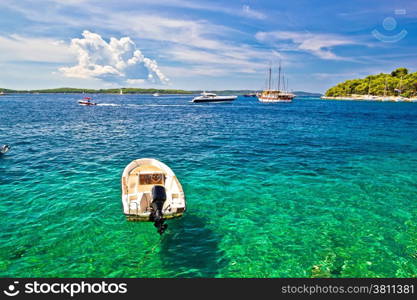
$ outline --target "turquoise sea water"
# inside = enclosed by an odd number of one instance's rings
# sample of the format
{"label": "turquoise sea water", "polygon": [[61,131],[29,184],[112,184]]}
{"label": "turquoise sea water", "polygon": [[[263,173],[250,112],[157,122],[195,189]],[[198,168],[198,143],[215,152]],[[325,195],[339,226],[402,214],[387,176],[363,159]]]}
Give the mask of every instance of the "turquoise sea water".
{"label": "turquoise sea water", "polygon": [[[12,151],[0,158],[0,276],[23,277],[276,277],[417,277],[417,104],[327,101],[299,97],[291,104],[261,104],[253,98],[239,98],[231,104],[192,104],[190,96],[96,95],[95,100],[103,104],[96,107],[76,106],[77,95],[12,95],[0,97],[0,143],[12,144]],[[169,165],[179,177],[186,193],[188,210],[183,218],[169,221],[168,231],[160,238],[151,223],[129,223],[122,214],[120,195],[120,177],[123,169],[131,160],[142,157],[154,157]]]}

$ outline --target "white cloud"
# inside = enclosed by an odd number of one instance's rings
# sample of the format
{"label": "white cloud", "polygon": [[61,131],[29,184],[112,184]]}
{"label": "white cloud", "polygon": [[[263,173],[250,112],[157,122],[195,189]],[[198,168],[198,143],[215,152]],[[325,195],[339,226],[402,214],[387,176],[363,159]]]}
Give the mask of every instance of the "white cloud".
{"label": "white cloud", "polygon": [[204,20],[186,20],[154,15],[122,14],[114,13],[105,22],[101,22],[100,25],[114,30],[120,30],[123,25],[123,31],[140,39],[150,40],[162,46],[159,53],[164,59],[172,61],[176,63],[184,63],[194,70],[196,66],[203,69],[205,74],[209,74],[211,68],[213,75],[219,68],[225,70],[229,73],[253,73],[265,68],[266,64],[265,61],[277,56],[275,52],[268,49],[257,48],[251,45],[233,42],[228,38],[231,36],[243,35],[247,34],[221,25],[213,24]]}
{"label": "white cloud", "polygon": [[134,83],[141,83],[145,78],[152,82],[166,84],[170,81],[160,70],[156,61],[146,57],[142,53],[136,46],[134,42],[128,37],[123,37],[119,39],[112,37],[108,43],[98,34],[86,30],[82,33],[83,38],[79,39],[77,38],[71,40],[71,49],[77,54],[78,64],[70,67],[62,67],[59,69],[66,77],[81,78],[98,78],[107,81],[113,81]]}
{"label": "white cloud", "polygon": [[126,80],[127,83],[133,85],[144,84],[145,82],[145,80],[143,79],[130,79]]}
{"label": "white cloud", "polygon": [[[170,13],[160,9],[156,10],[151,6],[134,6],[128,11],[121,9],[113,9],[109,14],[109,8],[104,5],[97,6],[87,1],[81,6],[68,4],[64,1],[52,0],[56,4],[47,6],[46,10],[37,10],[29,9],[20,2],[10,2],[11,7],[29,19],[38,23],[48,28],[57,25],[80,30],[89,28],[106,33],[113,33],[120,32],[153,49],[152,55],[169,63],[169,70],[177,69],[185,77],[187,73],[183,70],[191,70],[188,74],[194,80],[194,75],[233,74],[254,74],[262,72],[270,60],[278,57],[282,58],[282,54],[270,49],[240,42],[240,40],[248,40],[254,36],[243,31],[200,18],[192,18],[182,15],[170,16]],[[114,63],[111,55],[102,55],[106,50],[105,45],[98,50],[92,48],[85,49],[78,46],[71,47],[76,53],[76,59],[78,63],[61,68],[61,74],[75,78],[98,78],[117,83],[117,80],[131,84],[135,79],[138,85],[145,78],[145,83],[151,81],[163,81],[158,78],[166,78],[154,60],[145,57],[134,68],[128,65],[125,69]],[[203,10],[221,12],[236,16],[260,19],[266,17],[248,6],[236,5],[233,9],[227,6],[221,7],[207,3],[203,5],[194,1],[175,0],[174,4],[167,0],[165,5],[174,5],[178,1],[180,6]],[[64,14],[65,10],[78,8],[83,14]],[[107,61],[103,62],[97,62],[93,53],[98,51],[100,57],[106,57]],[[178,76],[176,72],[166,72],[173,78]],[[111,43],[105,41],[99,36],[102,41],[95,41],[96,44]],[[290,58],[286,57],[286,62],[291,64]],[[161,70],[168,70],[165,65]],[[234,38],[240,36],[239,42]],[[85,19],[84,14],[89,16]],[[145,0],[152,4],[154,2]],[[125,65],[127,60],[123,59]]]}
{"label": "white cloud", "polygon": [[[176,46],[166,49],[165,55],[169,55],[170,59],[180,62],[190,70],[188,73],[183,71],[183,67],[176,66],[168,68],[164,66],[163,70],[169,70],[168,74],[178,74],[177,76],[203,75],[206,76],[220,76],[228,74],[258,74],[264,71],[270,60],[275,61],[285,58],[275,51],[255,49],[248,46],[242,45],[239,47],[235,45],[228,45],[224,44],[217,50],[201,49],[194,47],[180,46]],[[289,58],[285,56],[286,65],[292,64]],[[174,69],[178,69],[178,73],[174,71]]]}
{"label": "white cloud", "polygon": [[73,60],[74,56],[68,47],[68,45],[61,41],[48,38],[35,38],[18,35],[11,35],[6,37],[0,35],[0,61],[19,61],[21,62],[26,61],[35,62],[58,63],[69,62]]}
{"label": "white cloud", "polygon": [[307,32],[305,32],[273,31],[275,32],[258,32],[255,36],[259,41],[275,43],[278,41],[283,42],[290,42],[290,44],[284,45],[288,48],[285,50],[299,50],[308,52],[322,59],[335,60],[339,60],[346,59],[335,54],[332,50],[333,47],[353,44],[357,44],[359,43],[341,36],[326,34],[314,34]]}
{"label": "white cloud", "polygon": [[[257,48],[251,45],[236,42],[230,37],[241,36],[251,37],[247,33],[223,25],[215,24],[206,20],[197,18],[192,19],[172,17],[159,11],[147,11],[136,6],[129,11],[114,10],[110,13],[105,7],[84,3],[82,11],[89,14],[89,18],[81,18],[76,15],[64,14],[53,5],[47,11],[47,16],[39,11],[29,10],[18,3],[14,3],[15,9],[22,13],[28,18],[44,23],[59,24],[71,27],[94,28],[103,32],[121,32],[142,42],[160,46],[154,51],[158,56],[175,63],[188,63],[190,68],[197,66],[206,68],[204,70],[223,68],[233,68],[235,73],[246,72],[256,72],[265,67],[265,60],[269,60],[273,51],[267,49]],[[195,9],[219,11],[226,13],[253,18],[263,18],[262,14],[247,6],[240,6],[233,9],[207,3],[203,5],[194,1],[175,0],[174,2],[168,1],[159,5],[176,5]],[[105,72],[117,77],[117,68],[105,70],[99,68],[93,71],[101,73]],[[80,72],[75,68],[70,74],[76,74]],[[153,69],[151,61],[148,66]]]}
{"label": "white cloud", "polygon": [[242,8],[242,14],[250,18],[261,19],[265,19],[266,17],[266,15],[260,12],[254,10],[248,5],[243,5]]}

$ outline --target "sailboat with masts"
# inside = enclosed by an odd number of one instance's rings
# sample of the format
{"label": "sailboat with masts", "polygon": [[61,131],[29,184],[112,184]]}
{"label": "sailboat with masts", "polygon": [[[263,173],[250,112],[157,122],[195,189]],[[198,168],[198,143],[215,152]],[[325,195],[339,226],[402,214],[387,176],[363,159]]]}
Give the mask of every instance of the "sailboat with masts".
{"label": "sailboat with masts", "polygon": [[403,83],[402,85],[403,80],[403,76],[401,76],[399,84],[394,90],[397,94],[397,97],[393,100],[396,102],[400,101],[404,101],[404,97],[401,96],[401,94],[403,91]]}
{"label": "sailboat with masts", "polygon": [[[258,96],[258,101],[268,103],[283,102],[291,102],[295,96],[293,93],[286,91],[286,88],[288,88],[288,79],[287,82],[287,86],[286,86],[284,77],[280,75],[282,70],[280,63],[279,68],[278,81],[276,90],[272,87],[272,69],[271,65],[268,69],[268,74],[267,89],[263,90]],[[282,91],[281,88],[281,81],[282,83]]]}
{"label": "sailboat with masts", "polygon": [[362,100],[376,100],[377,98],[377,96],[371,94],[372,79],[373,78],[369,77],[368,88],[367,94],[362,97]]}

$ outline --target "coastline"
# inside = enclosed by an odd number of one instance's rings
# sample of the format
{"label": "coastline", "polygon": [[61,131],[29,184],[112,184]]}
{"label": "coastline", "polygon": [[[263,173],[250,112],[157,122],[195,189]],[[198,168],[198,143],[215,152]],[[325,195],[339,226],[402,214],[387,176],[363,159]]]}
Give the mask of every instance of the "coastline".
{"label": "coastline", "polygon": [[357,101],[366,101],[385,102],[417,102],[417,98],[409,98],[398,96],[383,96],[363,95],[352,95],[348,96],[322,96],[321,99],[326,100],[336,100]]}
{"label": "coastline", "polygon": [[[156,89],[134,88],[123,88],[101,89],[64,88],[42,89],[32,90],[17,90],[0,88],[0,96],[6,95],[19,94],[93,94],[98,94],[121,95],[121,90],[123,95],[151,95],[158,92],[161,95],[192,95],[201,94],[202,92],[206,92],[225,95],[237,95],[242,96],[246,94],[255,93],[260,92],[257,90],[194,90],[170,89]],[[323,94],[301,91],[294,91],[293,93],[298,97],[319,97]]]}

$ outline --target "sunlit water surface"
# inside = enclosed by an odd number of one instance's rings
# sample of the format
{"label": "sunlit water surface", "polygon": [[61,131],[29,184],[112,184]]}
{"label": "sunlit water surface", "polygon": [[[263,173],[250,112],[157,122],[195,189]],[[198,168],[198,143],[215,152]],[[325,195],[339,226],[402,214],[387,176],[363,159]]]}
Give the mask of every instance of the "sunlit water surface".
{"label": "sunlit water surface", "polygon": [[[96,95],[94,99],[102,105],[85,108],[76,104],[79,95],[52,95],[10,95],[0,97],[0,144],[11,143],[12,151],[0,158],[0,276],[97,277],[390,277],[417,277],[417,104],[328,101],[298,97],[290,104],[261,104],[254,98],[238,98],[234,103],[191,104],[191,96]],[[160,238],[151,223],[129,223],[122,214],[120,195],[120,177],[123,169],[131,160],[142,157],[154,157],[169,165],[180,179],[187,197],[188,210],[183,218],[169,221],[169,230]]]}

